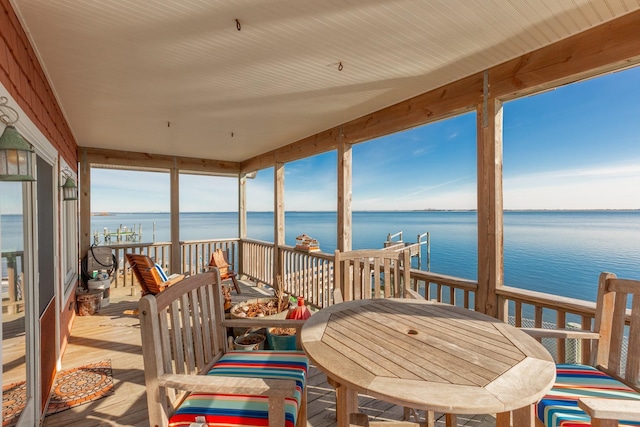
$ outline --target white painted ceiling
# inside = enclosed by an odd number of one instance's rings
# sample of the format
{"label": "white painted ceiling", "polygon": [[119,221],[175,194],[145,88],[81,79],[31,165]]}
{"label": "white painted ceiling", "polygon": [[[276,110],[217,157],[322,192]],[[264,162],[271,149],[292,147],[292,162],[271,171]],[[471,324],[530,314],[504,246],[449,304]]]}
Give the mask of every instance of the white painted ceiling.
{"label": "white painted ceiling", "polygon": [[242,161],[480,71],[640,8],[639,0],[195,0],[11,0],[33,42],[79,146],[83,146],[233,161]]}

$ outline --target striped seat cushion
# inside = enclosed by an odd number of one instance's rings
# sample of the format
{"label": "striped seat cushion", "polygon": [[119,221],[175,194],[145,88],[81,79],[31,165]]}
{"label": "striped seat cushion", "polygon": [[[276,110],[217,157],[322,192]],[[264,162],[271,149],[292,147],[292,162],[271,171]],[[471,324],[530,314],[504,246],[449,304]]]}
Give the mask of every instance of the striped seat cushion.
{"label": "striped seat cushion", "polygon": [[[207,375],[213,375],[273,379],[291,379],[296,381],[296,390],[293,398],[285,398],[285,419],[287,427],[295,427],[297,420],[298,411],[306,384],[306,377],[310,363],[304,352],[292,351],[232,351],[224,355],[214,366]],[[192,393],[182,404],[171,418],[169,423],[169,427],[186,427],[195,422],[198,416],[198,422],[203,422],[209,426],[268,426],[268,398],[263,396],[210,394],[198,393]]]}
{"label": "striped seat cushion", "polygon": [[[590,366],[578,365],[558,364],[556,370],[557,378],[553,387],[537,405],[537,417],[548,427],[582,427],[591,425],[589,416],[577,406],[578,399],[585,397],[594,397],[628,399],[640,399],[640,394],[629,387],[598,370]],[[619,426],[640,426],[638,422],[621,421]]]}

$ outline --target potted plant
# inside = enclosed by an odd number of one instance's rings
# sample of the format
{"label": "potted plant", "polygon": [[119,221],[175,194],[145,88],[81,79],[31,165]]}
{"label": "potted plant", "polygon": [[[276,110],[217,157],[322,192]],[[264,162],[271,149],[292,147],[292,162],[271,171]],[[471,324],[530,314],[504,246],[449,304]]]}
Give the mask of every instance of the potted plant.
{"label": "potted plant", "polygon": [[267,329],[267,342],[270,349],[275,350],[296,350],[296,328],[281,328],[271,327]]}
{"label": "potted plant", "polygon": [[264,349],[265,336],[261,334],[255,333],[249,333],[247,334],[238,336],[234,341],[234,348],[237,350],[242,350],[246,351],[253,350],[260,350]]}

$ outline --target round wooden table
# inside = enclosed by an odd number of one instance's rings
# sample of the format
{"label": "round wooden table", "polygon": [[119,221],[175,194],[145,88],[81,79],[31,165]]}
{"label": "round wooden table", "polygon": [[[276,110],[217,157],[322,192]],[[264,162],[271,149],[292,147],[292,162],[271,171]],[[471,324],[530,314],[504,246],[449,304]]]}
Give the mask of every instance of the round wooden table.
{"label": "round wooden table", "polygon": [[339,383],[337,394],[338,427],[348,426],[348,413],[357,412],[357,394],[361,393],[389,402],[407,407],[451,414],[498,414],[497,426],[508,422],[508,412],[513,411],[513,425],[521,426],[534,425],[533,405],[553,386],[555,378],[555,365],[551,356],[541,344],[523,332],[495,318],[463,308],[426,301],[410,299],[372,299],[346,302],[320,310],[305,323],[301,335],[301,343],[309,358],[333,381]]}

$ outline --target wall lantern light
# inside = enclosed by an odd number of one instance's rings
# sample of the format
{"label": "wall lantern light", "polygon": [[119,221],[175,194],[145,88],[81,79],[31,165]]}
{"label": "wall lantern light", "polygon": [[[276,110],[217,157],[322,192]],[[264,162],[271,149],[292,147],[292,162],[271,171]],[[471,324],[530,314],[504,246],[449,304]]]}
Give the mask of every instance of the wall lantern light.
{"label": "wall lantern light", "polygon": [[64,184],[61,186],[63,198],[64,201],[70,201],[78,199],[78,188],[74,180],[73,180],[71,171],[67,167],[61,171],[64,178],[66,178]]}
{"label": "wall lantern light", "polygon": [[33,148],[20,134],[13,125],[18,121],[18,113],[12,108],[7,105],[8,98],[4,96],[0,98],[0,121],[6,126],[0,138],[0,181],[34,181],[32,159]]}

